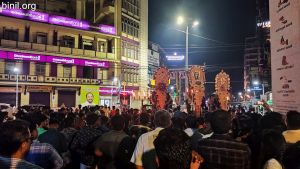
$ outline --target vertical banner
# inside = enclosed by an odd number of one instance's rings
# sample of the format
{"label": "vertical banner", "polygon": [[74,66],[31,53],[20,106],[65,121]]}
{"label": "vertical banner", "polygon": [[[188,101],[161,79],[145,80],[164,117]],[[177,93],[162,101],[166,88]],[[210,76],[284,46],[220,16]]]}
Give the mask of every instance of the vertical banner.
{"label": "vertical banner", "polygon": [[230,93],[230,78],[228,74],[226,74],[223,70],[218,74],[216,75],[215,80],[215,87],[216,93],[218,96],[220,104],[221,109],[227,111],[229,107]]}
{"label": "vertical banner", "polygon": [[[171,97],[170,99],[168,92],[167,94],[169,83],[170,75],[169,70],[165,67],[161,67],[157,69],[154,75],[155,83],[155,89],[152,93],[152,97],[151,101],[154,107],[159,110],[166,109],[169,107],[168,102],[169,104]],[[171,104],[170,106],[172,106],[172,101]]]}
{"label": "vertical banner", "polygon": [[189,99],[192,104],[193,109],[197,116],[200,116],[202,112],[202,101],[205,96],[205,85],[206,79],[205,72],[203,68],[199,66],[192,66],[192,67],[188,73],[189,85]]}
{"label": "vertical banner", "polygon": [[95,106],[99,104],[99,86],[86,85],[82,85],[81,87],[80,102],[82,106],[82,107],[89,106]]}
{"label": "vertical banner", "polygon": [[300,79],[299,73],[300,71],[300,11],[299,0],[269,0],[270,7],[271,29],[271,45],[272,79],[273,107],[274,111],[285,113],[290,110],[296,110],[300,111],[300,87],[299,89]]}

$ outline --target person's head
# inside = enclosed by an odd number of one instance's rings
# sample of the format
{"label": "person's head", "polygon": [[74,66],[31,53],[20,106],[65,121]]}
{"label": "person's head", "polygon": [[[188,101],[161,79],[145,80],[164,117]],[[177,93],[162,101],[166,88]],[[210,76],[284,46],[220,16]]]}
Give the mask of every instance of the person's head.
{"label": "person's head", "polygon": [[31,143],[31,135],[28,127],[28,123],[25,122],[20,120],[13,120],[15,121],[10,121],[3,123],[0,127],[0,154],[1,156],[18,158],[22,159],[27,152],[29,151]]}
{"label": "person's head", "polygon": [[90,92],[89,91],[86,95],[86,99],[88,103],[93,103],[94,97],[94,95]]}
{"label": "person's head", "polygon": [[33,116],[34,121],[37,123],[38,127],[43,128],[48,128],[49,126],[49,121],[47,116],[41,113],[34,113]]}
{"label": "person's head", "polygon": [[191,128],[194,129],[198,128],[197,122],[197,118],[194,116],[188,116],[186,119],[186,124],[187,128]]}
{"label": "person's head", "polygon": [[158,127],[166,128],[170,126],[171,124],[171,117],[169,113],[165,110],[159,110],[161,111],[157,111],[155,114],[154,119],[155,126]]}
{"label": "person's head", "polygon": [[116,109],[116,111],[115,109],[116,115],[120,115],[120,109]]}
{"label": "person's head", "polygon": [[280,113],[274,112],[270,112],[272,113],[269,113],[263,116],[260,121],[260,125],[262,130],[268,129],[272,129],[276,130],[280,132],[282,132],[286,130],[286,126],[282,116]]}
{"label": "person's head", "polygon": [[119,115],[114,115],[116,116],[113,116],[110,122],[111,124],[112,129],[118,131],[120,131],[124,129],[125,125],[125,120],[123,116]]}
{"label": "person's head", "polygon": [[112,106],[112,110],[115,110],[115,106]]}
{"label": "person's head", "polygon": [[60,123],[58,119],[54,118],[50,118],[49,123],[49,128],[54,129],[58,129],[60,127]]}
{"label": "person's head", "polygon": [[185,119],[177,117],[173,117],[172,120],[172,127],[175,128],[182,130],[185,130],[186,128]]}
{"label": "person's head", "polygon": [[273,158],[277,160],[278,162],[282,162],[282,159],[285,148],[286,143],[282,133],[275,130],[264,130],[263,132],[261,144],[261,155],[262,165],[267,161]]}
{"label": "person's head", "polygon": [[64,119],[64,128],[74,127],[75,126],[75,122],[76,116],[75,115],[70,113],[67,117],[67,118]]}
{"label": "person's head", "polygon": [[300,141],[294,144],[289,146],[286,150],[283,157],[283,164],[286,169],[300,169]]}
{"label": "person's head", "polygon": [[33,140],[37,139],[38,135],[38,133],[37,126],[38,126],[35,121],[34,121],[32,117],[33,117],[33,114],[27,114],[23,116],[22,116],[21,120],[23,120],[27,122],[28,122],[28,126],[31,134],[31,136]]}
{"label": "person's head", "polygon": [[140,116],[140,124],[145,126],[149,125],[150,119],[150,115],[146,113],[141,113]]}
{"label": "person's head", "polygon": [[218,110],[218,111],[213,112],[210,117],[211,128],[215,134],[224,134],[228,133],[231,128],[231,118],[230,113],[227,112],[222,110]]}
{"label": "person's head", "polygon": [[300,129],[300,113],[296,111],[289,111],[287,114],[287,120],[286,118],[288,129],[293,130],[295,130]]}
{"label": "person's head", "polygon": [[91,113],[87,115],[86,118],[86,122],[88,126],[98,127],[102,124],[101,123],[100,119],[98,115],[94,113]]}
{"label": "person's head", "polygon": [[192,156],[192,148],[190,139],[188,135],[183,131],[178,129],[171,128],[167,128],[162,130],[154,141],[155,150],[158,157],[158,163],[159,169],[189,169]]}

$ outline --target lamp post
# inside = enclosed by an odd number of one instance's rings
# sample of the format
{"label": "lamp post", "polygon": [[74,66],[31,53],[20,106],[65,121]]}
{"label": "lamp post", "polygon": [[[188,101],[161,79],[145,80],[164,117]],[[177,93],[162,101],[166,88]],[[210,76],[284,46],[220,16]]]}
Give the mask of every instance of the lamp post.
{"label": "lamp post", "polygon": [[16,67],[12,70],[16,73],[16,108],[18,108],[18,84],[19,86],[18,81],[19,69]]}
{"label": "lamp post", "polygon": [[[195,27],[199,25],[199,22],[195,20],[196,21],[190,22],[186,22],[186,32],[185,30],[186,38],[186,49],[185,66],[186,75],[185,82],[185,87],[187,90],[188,86],[188,82],[187,73],[189,69],[189,64],[188,60],[189,56],[189,26],[192,25],[192,27]],[[177,19],[177,24],[181,25],[185,23],[185,19],[181,16],[180,15]]]}

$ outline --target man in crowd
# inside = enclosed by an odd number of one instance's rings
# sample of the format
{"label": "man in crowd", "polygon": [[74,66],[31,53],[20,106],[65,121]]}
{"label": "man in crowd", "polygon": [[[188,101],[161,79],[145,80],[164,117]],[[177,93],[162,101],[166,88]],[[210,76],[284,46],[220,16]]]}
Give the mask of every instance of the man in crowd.
{"label": "man in crowd", "polygon": [[23,160],[25,155],[27,154],[30,148],[31,142],[31,135],[27,124],[22,121],[14,120],[16,121],[11,121],[4,123],[0,126],[0,167],[3,168],[23,169],[27,168],[34,169],[41,169],[41,167],[35,165],[24,160]]}
{"label": "man in crowd", "polygon": [[49,126],[49,121],[47,116],[41,113],[35,113],[33,117],[32,117],[35,122],[36,124],[37,122],[38,128],[38,136],[39,136],[47,131],[47,130]]}
{"label": "man in crowd", "polygon": [[235,141],[229,133],[231,126],[231,120],[230,113],[220,110],[219,111],[213,112],[210,119],[211,123],[211,127],[214,133],[210,138],[199,141],[197,150],[199,154],[201,154],[205,160],[203,167],[207,169],[250,169],[250,160],[251,154],[248,145]]}
{"label": "man in crowd", "polygon": [[299,141],[300,141],[300,113],[296,111],[289,111],[287,114],[287,120],[286,118],[288,130],[284,132],[283,131],[283,136],[284,136],[287,143],[289,144],[293,144]]}
{"label": "man in crowd", "polygon": [[155,130],[151,131],[140,136],[131,159],[131,162],[135,164],[137,169],[144,169],[142,168],[149,169],[156,169],[156,164],[155,157],[156,157],[154,145],[153,143],[155,139],[163,128],[166,128],[171,126],[171,117],[169,113],[167,111],[163,110],[164,111],[159,111],[155,113],[154,121],[156,128]]}
{"label": "man in crowd", "polygon": [[37,140],[36,140],[38,136],[37,125],[32,119],[32,115],[27,115],[23,117],[23,120],[29,122],[29,127],[33,141],[33,142],[30,147],[30,149],[26,156],[25,155],[25,160],[34,164],[42,167],[46,169],[47,168],[58,169],[62,168],[63,164],[63,160],[56,150],[49,144],[45,143],[41,143]]}
{"label": "man in crowd", "polygon": [[[95,143],[95,151],[98,156],[100,156],[104,155],[108,160],[105,164],[101,165],[106,169],[115,169],[119,167],[116,166],[120,166],[119,168],[126,169],[130,168],[130,157],[128,157],[129,154],[131,155],[134,149],[134,143],[132,139],[123,131],[125,126],[125,119],[120,115],[114,115],[111,120],[111,124],[112,130],[104,134],[99,138],[97,140]],[[117,159],[122,155],[118,153],[127,153],[128,155],[125,155],[129,158],[125,159]],[[121,147],[125,148],[126,151],[121,152],[117,150]],[[124,144],[120,146],[121,142],[125,143],[125,139],[127,139],[126,144]]]}
{"label": "man in crowd", "polygon": [[60,155],[67,151],[68,146],[67,145],[67,141],[65,137],[62,133],[58,131],[59,125],[59,123],[57,119],[54,118],[55,114],[52,114],[54,115],[50,117],[49,125],[49,129],[44,133],[40,135],[39,134],[38,140],[42,143],[47,143],[52,145],[57,151]]}
{"label": "man in crowd", "polygon": [[91,113],[87,115],[86,120],[87,126],[83,127],[80,131],[77,132],[70,144],[71,151],[76,153],[79,159],[81,169],[89,168],[93,166],[95,164],[94,149],[93,143],[102,135],[102,132],[96,128],[100,127],[101,123],[100,119],[98,115],[93,113]]}

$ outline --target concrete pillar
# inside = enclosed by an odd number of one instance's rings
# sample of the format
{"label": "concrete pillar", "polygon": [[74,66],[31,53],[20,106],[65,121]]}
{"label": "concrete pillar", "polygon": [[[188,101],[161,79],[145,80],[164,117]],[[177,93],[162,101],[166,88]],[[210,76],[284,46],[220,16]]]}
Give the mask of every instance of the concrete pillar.
{"label": "concrete pillar", "polygon": [[0,73],[3,74],[5,73],[5,60],[4,59],[0,59]]}
{"label": "concrete pillar", "polygon": [[29,94],[31,93],[28,92],[24,93],[24,90],[25,86],[23,87],[22,85],[22,89],[23,89],[21,93],[21,104],[20,102],[21,106],[28,105],[29,103]]}
{"label": "concrete pillar", "polygon": [[62,64],[58,64],[57,67],[57,77],[63,77],[63,65]]}
{"label": "concrete pillar", "polygon": [[45,68],[45,76],[50,76],[50,63],[46,63]]}
{"label": "concrete pillar", "polygon": [[50,97],[50,103],[51,107],[58,107],[58,92],[56,89],[54,94],[52,91],[50,94],[51,99]]}
{"label": "concrete pillar", "polygon": [[35,75],[36,66],[34,62],[30,62],[30,66],[29,75],[31,75],[31,76]]}
{"label": "concrete pillar", "polygon": [[77,74],[77,67],[76,66],[72,66],[72,72],[71,75],[72,73],[71,77],[73,78],[76,78]]}

